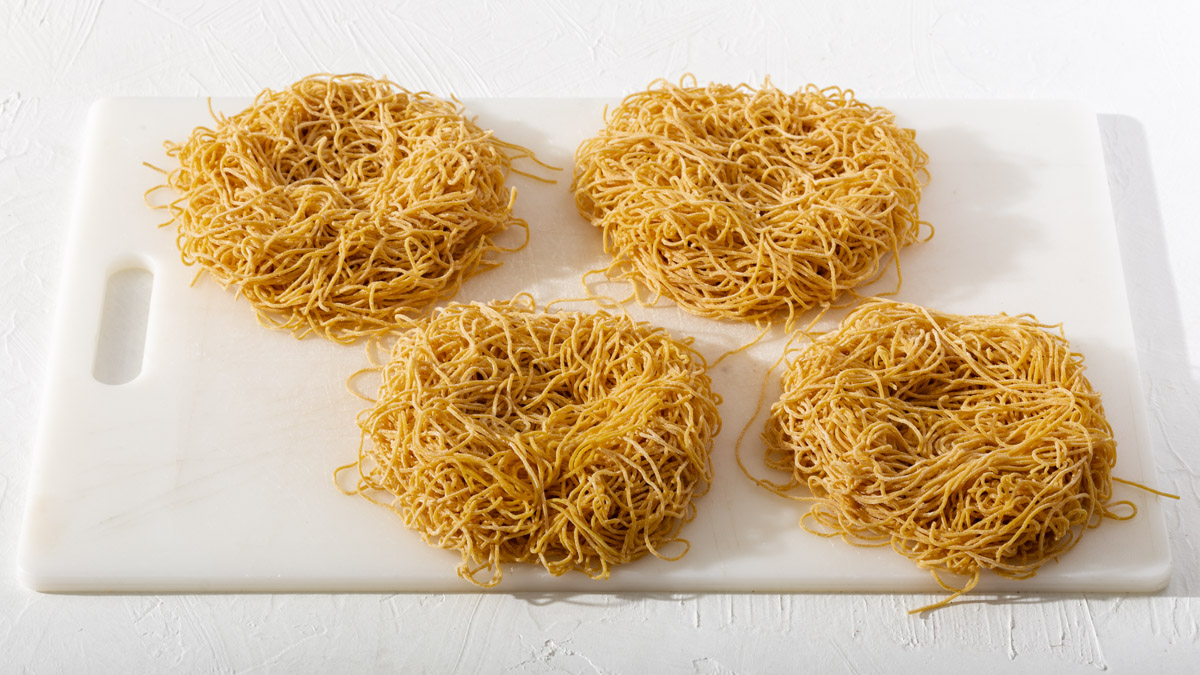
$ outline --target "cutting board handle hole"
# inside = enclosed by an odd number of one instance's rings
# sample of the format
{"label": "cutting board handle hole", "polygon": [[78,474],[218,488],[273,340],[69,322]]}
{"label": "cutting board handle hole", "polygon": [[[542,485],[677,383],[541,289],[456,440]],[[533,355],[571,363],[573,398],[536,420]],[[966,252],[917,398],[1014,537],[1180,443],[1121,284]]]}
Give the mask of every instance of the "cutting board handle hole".
{"label": "cutting board handle hole", "polygon": [[147,268],[130,266],[119,269],[112,273],[107,280],[95,358],[93,366],[93,378],[102,383],[112,385],[125,384],[135,379],[142,371],[150,304],[154,276]]}

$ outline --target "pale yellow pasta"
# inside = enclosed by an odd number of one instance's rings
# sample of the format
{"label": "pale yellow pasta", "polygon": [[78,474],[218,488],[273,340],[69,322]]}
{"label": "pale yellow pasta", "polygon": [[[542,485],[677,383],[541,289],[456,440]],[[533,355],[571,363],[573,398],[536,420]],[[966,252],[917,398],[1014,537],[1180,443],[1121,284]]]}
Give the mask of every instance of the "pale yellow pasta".
{"label": "pale yellow pasta", "polygon": [[594,578],[607,578],[612,567],[650,554],[672,560],[687,551],[679,530],[695,516],[694,497],[706,492],[711,478],[710,450],[721,423],[703,358],[663,330],[606,313],[539,312],[527,295],[508,302],[451,304],[426,319],[406,322],[385,366],[376,402],[358,418],[363,435],[358,464],[360,480],[356,491],[391,508],[430,544],[462,553],[461,576],[484,587],[500,583],[504,562],[535,562],[556,576],[575,569]]}
{"label": "pale yellow pasta", "polygon": [[839,295],[879,278],[901,247],[917,241],[921,224],[918,209],[927,160],[912,131],[898,126],[891,111],[859,102],[849,90],[811,86],[789,94],[768,84],[760,88],[712,84],[702,87],[687,78],[679,85],[660,80],[608,112],[604,129],[578,146],[573,187],[578,211],[604,232],[604,246],[614,261],[605,271],[610,278],[629,280],[699,316],[762,322],[784,314],[790,325],[799,312],[833,303]]}
{"label": "pale yellow pasta", "polygon": [[168,154],[179,161],[166,180],[182,197],[169,206],[183,262],[201,266],[214,280],[246,297],[264,323],[302,337],[313,332],[340,343],[391,329],[400,318],[416,316],[438,300],[453,295],[466,277],[499,264],[487,255],[499,249],[493,238],[509,227],[529,228],[512,213],[516,190],[504,186],[513,159],[529,153],[500,141],[463,115],[461,104],[409,91],[389,81],[360,75],[307,77],[280,91],[263,91],[247,109],[233,116],[216,115],[214,128],[198,127],[184,143],[166,143]]}
{"label": "pale yellow pasta", "polygon": [[[1040,566],[1071,549],[1086,531],[1106,518],[1132,518],[1132,503],[1111,501],[1116,445],[1099,396],[1084,375],[1083,356],[1072,352],[1067,340],[1030,316],[960,316],[893,301],[872,300],[852,311],[835,331],[821,336],[793,359],[783,377],[783,396],[773,405],[765,433],[767,464],[790,474],[790,482],[776,487],[782,491],[803,487],[812,492],[812,506],[802,524],[818,533],[839,534],[851,543],[889,545],[927,570],[971,577],[961,592],[973,587],[982,569],[1015,579],[1033,576]],[[1129,510],[1119,516],[1112,510],[1119,502]]]}

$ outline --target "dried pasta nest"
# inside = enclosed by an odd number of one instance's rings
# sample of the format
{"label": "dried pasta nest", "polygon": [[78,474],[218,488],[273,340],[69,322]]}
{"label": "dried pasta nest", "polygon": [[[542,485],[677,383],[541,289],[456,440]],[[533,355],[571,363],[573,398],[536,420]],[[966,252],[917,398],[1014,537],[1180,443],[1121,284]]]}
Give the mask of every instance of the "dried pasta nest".
{"label": "dried pasta nest", "polygon": [[536,562],[556,576],[575,569],[595,578],[607,578],[612,567],[650,554],[673,560],[662,548],[679,541],[680,528],[694,517],[694,497],[706,492],[711,478],[710,449],[721,424],[703,358],[663,330],[604,313],[540,312],[527,296],[510,301],[485,304],[451,304],[426,319],[410,322],[390,352],[376,402],[358,418],[364,436],[358,464],[360,493],[389,506],[430,544],[462,553],[461,576],[485,587],[501,582],[503,562]]}
{"label": "dried pasta nest", "polygon": [[607,275],[632,281],[696,314],[711,318],[768,321],[783,311],[790,321],[800,312],[832,303],[839,294],[877,279],[900,248],[918,240],[921,222],[917,211],[928,157],[915,142],[915,132],[898,126],[891,111],[859,102],[849,90],[809,86],[790,95],[768,84],[759,89],[718,84],[701,87],[686,78],[679,86],[659,80],[646,91],[631,95],[606,115],[606,128],[578,147],[573,188],[578,211],[603,231],[605,248],[614,258]]}
{"label": "dried pasta nest", "polygon": [[793,360],[783,378],[783,396],[772,408],[765,434],[768,464],[791,474],[791,483],[780,488],[808,487],[814,500],[804,523],[811,531],[840,536],[853,543],[889,545],[925,569],[972,577],[964,591],[973,586],[983,568],[1009,578],[1032,577],[1041,565],[1074,547],[1084,531],[1115,515],[1110,502],[1116,447],[1098,395],[1084,376],[1083,356],[1072,352],[1067,340],[1030,316],[962,316],[936,312],[914,305],[875,299],[850,313],[836,330],[819,338]]}
{"label": "dried pasta nest", "polygon": [[393,328],[399,318],[416,315],[437,300],[453,294],[467,276],[496,265],[486,254],[499,249],[492,238],[510,226],[528,227],[512,214],[515,192],[504,185],[513,160],[521,154],[463,116],[461,106],[423,92],[413,93],[387,80],[358,75],[318,76],[304,78],[281,91],[264,90],[246,110],[230,117],[215,115],[215,128],[197,128],[185,143],[165,145],[180,165],[168,173],[167,184],[183,196],[170,207],[183,262],[202,266],[222,286],[237,288],[267,325],[292,331],[299,338],[313,332],[340,343]]}

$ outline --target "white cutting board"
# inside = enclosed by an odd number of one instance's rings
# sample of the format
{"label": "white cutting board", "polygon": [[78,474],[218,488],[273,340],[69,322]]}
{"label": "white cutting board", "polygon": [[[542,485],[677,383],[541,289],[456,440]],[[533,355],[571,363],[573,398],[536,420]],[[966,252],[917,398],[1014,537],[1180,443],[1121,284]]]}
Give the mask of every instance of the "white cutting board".
{"label": "white cutting board", "polygon": [[[190,288],[195,271],[180,264],[172,230],[155,228],[163,215],[144,206],[142,193],[159,179],[142,161],[168,165],[160,145],[210,121],[204,99],[114,99],[97,102],[90,118],[19,564],[22,582],[40,591],[475,591],[455,574],[459,554],[429,547],[390,511],[334,489],[333,468],[355,460],[358,438],[354,415],[365,405],[343,387],[348,375],[365,364],[364,350],[260,328],[248,306],[206,278]],[[920,211],[938,230],[933,240],[903,250],[904,285],[896,298],[955,313],[1032,312],[1045,322],[1062,322],[1075,349],[1085,354],[1090,378],[1101,393],[1120,446],[1116,476],[1155,483],[1131,327],[1095,117],[1075,105],[1043,102],[885,101],[929,153],[931,177]],[[805,533],[797,525],[803,507],[757,488],[735,467],[734,439],[752,412],[764,374],[784,344],[779,335],[727,360],[713,372],[725,427],[714,447],[715,485],[698,503],[698,517],[684,529],[692,550],[678,563],[648,558],[615,570],[607,582],[575,574],[554,578],[532,566],[507,566],[501,591],[937,591],[931,576],[888,549],[864,549]],[[606,263],[599,234],[576,214],[568,191],[569,168],[553,186],[515,177],[518,214],[531,223],[531,245],[465,285],[457,300],[490,300],[529,290],[541,301],[582,295],[581,274]],[[1153,591],[1165,585],[1170,570],[1164,520],[1156,498],[1119,484],[1115,496],[1135,502],[1141,513],[1129,522],[1106,521],[1071,552],[1023,583],[985,575],[979,587],[986,591]],[[467,109],[502,139],[528,146],[552,164],[569,167],[576,144],[601,127],[604,100],[466,100]],[[140,375],[124,385],[103,384],[111,367],[137,357],[97,346],[108,277],[133,267],[153,274]],[[693,318],[669,306],[631,311],[682,336],[690,333],[710,359],[755,337],[754,327]],[[110,303],[110,327],[134,325],[141,311],[135,295]],[[749,433],[745,456],[761,475],[761,417]],[[234,113],[249,101],[223,99],[215,108]],[[867,290],[884,293],[895,284],[888,278]],[[599,289],[617,297],[626,291],[614,283]]]}

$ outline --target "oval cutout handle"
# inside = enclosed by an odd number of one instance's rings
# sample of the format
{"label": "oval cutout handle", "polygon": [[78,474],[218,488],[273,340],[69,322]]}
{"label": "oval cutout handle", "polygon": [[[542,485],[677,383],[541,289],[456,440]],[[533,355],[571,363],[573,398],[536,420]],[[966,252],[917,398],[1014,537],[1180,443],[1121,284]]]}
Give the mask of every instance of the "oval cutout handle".
{"label": "oval cutout handle", "polygon": [[133,381],[142,371],[150,303],[154,276],[149,270],[142,267],[128,267],[113,272],[107,279],[92,376],[102,384],[119,385]]}

